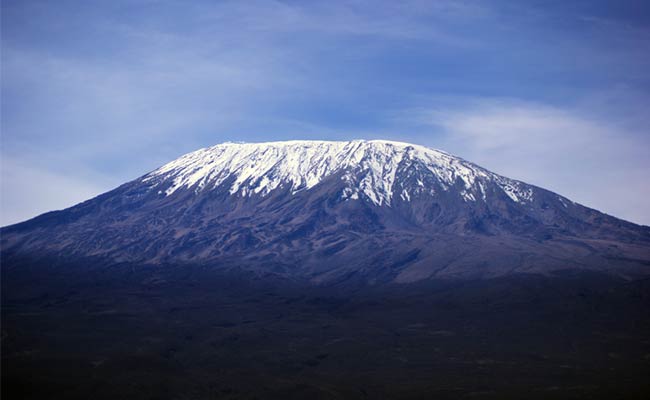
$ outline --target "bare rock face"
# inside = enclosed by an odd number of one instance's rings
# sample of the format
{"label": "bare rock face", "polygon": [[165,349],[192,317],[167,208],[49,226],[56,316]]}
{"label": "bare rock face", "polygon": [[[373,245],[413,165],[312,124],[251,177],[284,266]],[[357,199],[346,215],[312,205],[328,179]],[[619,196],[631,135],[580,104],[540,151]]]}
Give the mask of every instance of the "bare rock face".
{"label": "bare rock face", "polygon": [[2,255],[5,265],[17,265],[28,259],[50,260],[54,263],[85,260],[108,265],[196,265],[227,270],[239,270],[326,285],[354,283],[371,284],[414,282],[434,278],[458,279],[495,277],[516,273],[547,273],[568,269],[588,269],[630,278],[650,275],[650,228],[629,223],[588,208],[546,190],[495,174],[474,164],[444,152],[410,144],[375,140],[342,142],[298,141],[247,144],[227,143],[190,153],[144,176],[69,209],[49,213],[2,229]]}

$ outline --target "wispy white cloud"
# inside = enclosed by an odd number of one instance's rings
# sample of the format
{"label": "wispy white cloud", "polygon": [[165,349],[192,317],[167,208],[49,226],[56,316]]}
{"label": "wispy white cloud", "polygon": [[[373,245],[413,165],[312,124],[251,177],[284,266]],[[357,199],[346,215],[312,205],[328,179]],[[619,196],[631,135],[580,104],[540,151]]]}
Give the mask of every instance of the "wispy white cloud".
{"label": "wispy white cloud", "polygon": [[550,189],[581,203],[619,217],[640,223],[650,224],[650,208],[646,200],[650,197],[650,184],[647,178],[650,171],[650,158],[646,155],[650,140],[645,132],[639,132],[629,125],[616,123],[578,109],[567,109],[536,103],[504,99],[469,99],[453,108],[419,109],[408,113],[413,121],[442,131],[442,136],[435,142],[439,146],[499,173]]}
{"label": "wispy white cloud", "polygon": [[45,212],[66,208],[100,194],[117,183],[110,178],[95,176],[78,176],[68,173],[63,174],[29,165],[4,156],[0,165],[1,171],[2,190],[0,194],[0,227],[23,221]]}

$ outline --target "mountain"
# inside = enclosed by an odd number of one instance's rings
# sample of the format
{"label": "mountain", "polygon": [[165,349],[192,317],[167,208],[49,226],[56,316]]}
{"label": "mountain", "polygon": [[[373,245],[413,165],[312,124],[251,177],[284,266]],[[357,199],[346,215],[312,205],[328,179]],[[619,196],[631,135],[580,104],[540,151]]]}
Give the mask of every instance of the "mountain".
{"label": "mountain", "polygon": [[48,213],[1,230],[1,293],[2,399],[154,399],[187,398],[234,399],[500,399],[649,398],[650,346],[650,229],[608,216],[541,188],[503,177],[447,153],[415,145],[383,141],[320,142],[293,141],[250,144],[227,143],[193,152],[102,195],[65,210]]}
{"label": "mountain", "polygon": [[49,213],[2,229],[2,257],[6,266],[39,260],[59,264],[80,261],[103,265],[187,265],[208,267],[225,271],[239,271],[322,285],[408,283],[436,278],[447,279],[491,278],[516,273],[548,274],[564,270],[592,270],[630,279],[650,275],[650,228],[629,223],[578,204],[553,192],[502,176],[447,153],[417,145],[379,140],[358,140],[346,142],[300,141],[257,143],[226,143],[192,152],[118,188],[70,208]]}

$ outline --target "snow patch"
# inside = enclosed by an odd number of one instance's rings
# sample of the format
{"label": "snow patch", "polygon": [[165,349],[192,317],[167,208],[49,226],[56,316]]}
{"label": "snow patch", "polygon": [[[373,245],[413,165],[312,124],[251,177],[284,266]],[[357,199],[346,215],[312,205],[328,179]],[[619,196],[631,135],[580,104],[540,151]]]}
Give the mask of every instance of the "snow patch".
{"label": "snow patch", "polygon": [[[195,192],[217,188],[229,180],[229,193],[244,196],[260,195],[265,196],[277,188],[288,187],[292,194],[312,188],[334,173],[345,171],[341,178],[351,191],[342,193],[345,199],[359,199],[359,193],[376,205],[390,206],[399,168],[405,163],[416,166],[418,172],[429,171],[445,191],[459,184],[462,188],[461,195],[465,201],[476,201],[475,193],[486,199],[484,182],[495,182],[513,202],[531,201],[533,195],[532,189],[526,188],[519,182],[497,175],[464,160],[444,152],[413,144],[380,140],[357,140],[345,142],[296,140],[294,141],[258,143],[224,143],[187,154],[165,165],[142,178],[143,182],[153,182],[152,188],[165,185],[165,195],[169,196],[181,189],[193,188]],[[404,201],[410,201],[410,194],[403,189],[399,195]],[[426,187],[419,177],[416,181],[418,187]]]}

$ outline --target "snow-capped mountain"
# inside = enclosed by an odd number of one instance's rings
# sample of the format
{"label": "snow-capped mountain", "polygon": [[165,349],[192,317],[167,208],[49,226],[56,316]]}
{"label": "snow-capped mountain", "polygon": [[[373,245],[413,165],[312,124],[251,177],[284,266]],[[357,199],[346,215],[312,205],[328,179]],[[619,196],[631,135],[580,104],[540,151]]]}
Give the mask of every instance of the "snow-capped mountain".
{"label": "snow-capped mountain", "polygon": [[198,264],[230,270],[245,270],[260,275],[271,275],[326,284],[349,282],[410,282],[437,277],[488,277],[519,272],[547,273],[570,268],[593,269],[630,277],[650,273],[650,228],[629,223],[582,206],[552,192],[498,175],[448,153],[412,144],[378,140],[349,142],[299,141],[260,143],[226,143],[192,152],[114,190],[66,210],[45,214],[32,220],[2,229],[2,249],[5,260],[22,260],[33,257],[62,260],[89,260],[101,264],[164,265]]}
{"label": "snow-capped mountain", "polygon": [[[256,194],[266,195],[277,188],[288,187],[292,194],[310,189],[327,177],[340,171],[344,171],[345,188],[341,194],[344,198],[355,199],[362,197],[379,206],[391,204],[398,170],[412,167],[416,170],[406,172],[407,178],[415,173],[418,168],[435,180],[445,192],[460,182],[463,186],[462,193],[465,201],[476,201],[477,196],[486,199],[485,184],[494,183],[515,202],[531,200],[532,188],[513,180],[501,177],[475,165],[441,151],[406,143],[379,140],[346,142],[316,141],[298,141],[259,143],[227,143],[190,153],[162,167],[143,178],[143,182],[156,182],[156,187],[165,186],[164,195],[169,195],[182,188],[192,188],[197,192],[214,189],[232,177],[236,178],[229,186],[229,193],[245,196]],[[419,180],[415,192],[427,191],[434,195],[434,188],[425,186],[423,180]],[[398,194],[403,200],[410,200],[408,188],[403,188]]]}

